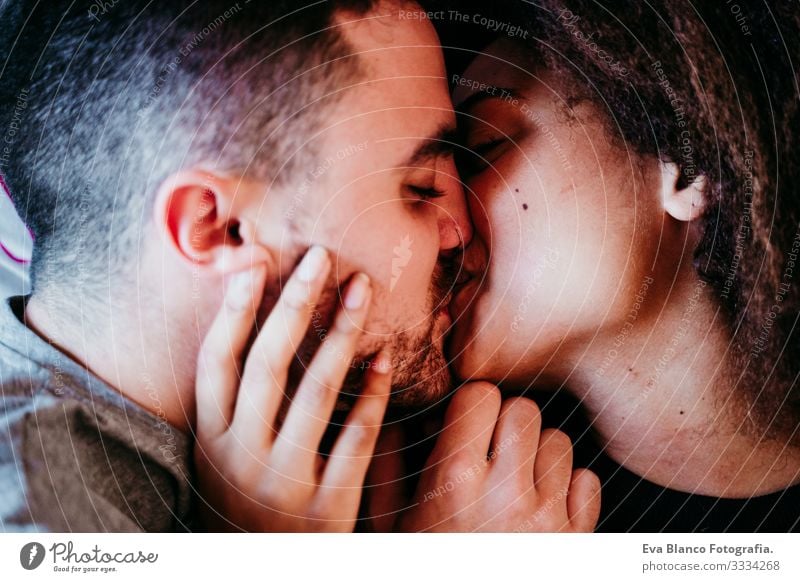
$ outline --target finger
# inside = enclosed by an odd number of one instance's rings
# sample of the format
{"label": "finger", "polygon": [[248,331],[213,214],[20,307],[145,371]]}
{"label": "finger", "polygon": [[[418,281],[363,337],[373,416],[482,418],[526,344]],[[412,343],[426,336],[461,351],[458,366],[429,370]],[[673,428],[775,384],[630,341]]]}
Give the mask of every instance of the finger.
{"label": "finger", "polygon": [[358,510],[365,478],[373,456],[388,403],[391,389],[391,373],[390,360],[384,351],[373,362],[374,366],[368,371],[364,390],[350,413],[343,429],[334,446],[323,476],[321,495],[327,498],[327,502],[339,507],[351,507],[355,516]]}
{"label": "finger", "polygon": [[428,462],[429,466],[439,462],[459,462],[463,460],[466,466],[471,466],[478,461],[485,464],[501,403],[500,393],[496,386],[486,382],[473,382],[464,385],[454,394],[446,412],[443,428]]}
{"label": "finger", "polygon": [[199,353],[196,386],[197,434],[212,439],[222,434],[231,423],[240,379],[240,372],[243,354],[253,328],[263,293],[267,270],[265,265],[258,265],[247,271],[234,275],[229,281],[223,303],[204,340]]}
{"label": "finger", "polygon": [[534,465],[538,448],[541,428],[541,417],[539,409],[534,400],[522,397],[509,399],[503,402],[493,437],[490,458],[493,463],[493,470],[498,470],[507,475],[519,470],[528,480],[533,487]]}
{"label": "finger", "polygon": [[293,468],[301,469],[317,458],[320,443],[327,428],[343,383],[352,363],[370,305],[372,293],[369,278],[363,274],[357,274],[350,283],[345,294],[344,308],[337,313],[332,328],[315,355],[299,385],[273,449],[274,460],[291,473]]}
{"label": "finger", "polygon": [[575,532],[591,532],[595,530],[599,519],[601,506],[601,484],[598,476],[588,469],[578,469],[573,472],[568,495],[567,504],[568,516]]}
{"label": "finger", "polygon": [[272,442],[275,419],[283,397],[290,365],[309,325],[314,305],[318,301],[331,267],[328,251],[321,247],[314,247],[308,251],[298,267],[290,276],[277,302],[260,331],[247,358],[235,410],[232,428],[240,440],[256,446]]}
{"label": "finger", "polygon": [[535,461],[534,472],[534,480],[537,493],[541,494],[545,499],[554,499],[566,497],[572,474],[572,465],[573,451],[571,442],[568,436],[561,431],[554,429],[547,429],[542,433]]}

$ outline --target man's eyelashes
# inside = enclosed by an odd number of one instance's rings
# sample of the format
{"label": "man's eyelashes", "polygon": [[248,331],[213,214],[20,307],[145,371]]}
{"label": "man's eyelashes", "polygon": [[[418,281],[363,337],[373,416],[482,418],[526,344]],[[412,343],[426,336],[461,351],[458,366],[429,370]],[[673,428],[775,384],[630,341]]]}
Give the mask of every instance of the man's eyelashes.
{"label": "man's eyelashes", "polygon": [[409,185],[408,187],[411,192],[415,195],[425,199],[435,199],[443,197],[445,194],[445,192],[434,187],[425,187]]}

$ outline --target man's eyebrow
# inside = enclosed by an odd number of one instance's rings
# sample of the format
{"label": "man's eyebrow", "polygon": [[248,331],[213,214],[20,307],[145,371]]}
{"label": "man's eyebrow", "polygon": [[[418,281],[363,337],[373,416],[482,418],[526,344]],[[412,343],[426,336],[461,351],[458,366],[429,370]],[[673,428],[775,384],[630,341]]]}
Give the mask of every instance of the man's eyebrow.
{"label": "man's eyebrow", "polygon": [[397,166],[398,168],[411,167],[417,166],[426,161],[437,158],[451,156],[455,151],[458,138],[458,133],[456,128],[453,124],[448,122],[443,125],[429,137],[423,138],[423,142],[419,146],[406,160]]}

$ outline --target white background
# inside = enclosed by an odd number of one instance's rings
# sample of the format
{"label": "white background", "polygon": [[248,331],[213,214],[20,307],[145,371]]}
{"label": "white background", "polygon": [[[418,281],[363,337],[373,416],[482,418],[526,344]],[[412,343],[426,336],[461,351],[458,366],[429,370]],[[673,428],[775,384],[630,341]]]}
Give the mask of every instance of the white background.
{"label": "white background", "polygon": [[[0,580],[95,580],[132,581],[179,580],[183,582],[227,581],[302,582],[310,581],[429,582],[507,582],[595,582],[641,580],[800,581],[799,538],[790,534],[375,534],[271,534],[0,534]],[[114,573],[55,573],[50,548],[56,543],[73,542],[75,554],[91,551],[97,545],[101,552],[159,553],[154,564],[121,564]],[[760,560],[780,561],[779,571],[678,572],[643,573],[644,562],[714,563],[731,561]],[[40,542],[48,553],[38,569],[25,572],[20,564],[20,551],[27,542]],[[708,546],[713,543],[722,546],[768,545],[772,554],[708,555]],[[643,545],[666,547],[668,543],[707,548],[704,554],[644,554]]]}
{"label": "white background", "polygon": [[0,298],[5,298],[11,295],[20,294],[20,287],[23,283],[24,279],[24,269],[18,264],[10,260],[4,253],[0,252]]}

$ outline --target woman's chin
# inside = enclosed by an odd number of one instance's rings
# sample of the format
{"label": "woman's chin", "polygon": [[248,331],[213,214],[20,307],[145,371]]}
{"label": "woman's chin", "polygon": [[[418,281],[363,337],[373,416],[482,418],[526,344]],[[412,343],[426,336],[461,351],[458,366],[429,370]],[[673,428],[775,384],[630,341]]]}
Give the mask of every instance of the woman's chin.
{"label": "woman's chin", "polygon": [[457,349],[453,349],[456,345],[451,346],[450,365],[454,376],[461,382],[468,381],[483,380],[491,382],[497,382],[501,380],[501,375],[497,374],[496,366],[491,360],[486,357],[487,352],[474,344],[467,346],[461,346]]}
{"label": "woman's chin", "polygon": [[506,374],[508,368],[505,356],[507,349],[497,331],[491,324],[497,322],[488,322],[473,318],[462,317],[458,324],[454,326],[446,347],[448,360],[455,377],[461,381],[483,380],[496,383],[502,380]]}

